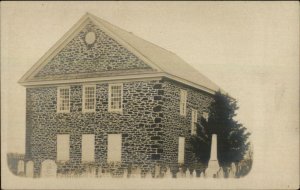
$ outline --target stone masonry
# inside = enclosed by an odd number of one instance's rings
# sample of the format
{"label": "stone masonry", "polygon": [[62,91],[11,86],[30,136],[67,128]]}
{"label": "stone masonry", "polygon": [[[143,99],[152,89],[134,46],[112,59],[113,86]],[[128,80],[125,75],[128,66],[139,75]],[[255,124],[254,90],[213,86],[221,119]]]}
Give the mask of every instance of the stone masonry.
{"label": "stone masonry", "polygon": [[[171,166],[175,164],[175,168],[177,167],[178,145],[178,137],[185,137],[185,141],[186,149],[189,145],[189,141],[191,134],[192,109],[197,110],[198,114],[198,123],[204,111],[208,113],[208,108],[213,99],[211,95],[201,91],[179,83],[174,81],[169,80],[165,80],[163,84],[164,94],[164,103],[163,107],[164,119],[164,131],[165,139],[163,147],[164,147],[164,159],[167,164]],[[180,104],[180,90],[182,89],[187,91],[187,111],[186,116],[181,116],[179,102]],[[185,165],[188,166],[195,161],[193,158],[194,155],[186,150],[185,153]]]}
{"label": "stone masonry", "polygon": [[[90,166],[98,168],[109,169],[116,175],[121,174],[124,169],[137,166],[141,167],[143,173],[152,172],[155,165],[178,167],[178,137],[185,137],[185,147],[189,147],[189,139],[191,135],[191,111],[195,108],[198,112],[198,121],[203,113],[208,111],[208,107],[212,100],[212,95],[202,91],[164,77],[154,79],[137,79],[125,81],[120,80],[115,83],[123,83],[123,92],[122,113],[108,112],[108,94],[109,84],[115,81],[106,82],[102,81],[96,82],[96,107],[95,112],[82,112],[82,103],[83,83],[68,83],[63,86],[70,86],[70,113],[57,113],[57,90],[59,86],[52,84],[48,84],[40,86],[28,86],[26,90],[26,148],[25,161],[32,160],[34,164],[34,173],[36,177],[40,176],[41,164],[46,159],[55,160],[57,164],[57,173],[75,172],[80,174]],[[76,36],[29,80],[42,81],[63,80],[101,76],[112,76],[129,73],[140,74],[144,72],[154,72],[152,68],[89,21]],[[107,162],[107,143],[108,134],[122,134],[121,163],[117,163],[113,166]],[[95,134],[95,162],[81,162],[82,134]],[[61,162],[56,161],[57,134],[70,134],[70,159],[66,162]],[[185,117],[180,115],[180,89],[187,89],[187,113]],[[85,37],[88,32],[94,32],[96,36],[95,42],[91,44],[86,44]],[[188,166],[194,162],[192,153],[185,151],[185,160],[184,165]]]}
{"label": "stone masonry", "polygon": [[[70,161],[66,163],[58,163],[58,172],[76,171],[81,172],[86,164],[81,162],[81,140],[82,134],[95,134],[95,163],[87,163],[103,167],[107,167],[106,159],[107,157],[107,134],[114,133],[122,134],[122,159],[121,168],[126,168],[130,165],[140,165],[144,171],[148,171],[157,163],[162,164],[173,165],[177,165],[178,143],[178,136],[186,137],[187,144],[190,136],[191,124],[191,108],[197,109],[200,115],[202,111],[207,111],[207,107],[211,99],[209,95],[201,93],[198,91],[168,80],[139,81],[123,83],[123,113],[112,113],[108,112],[108,84],[96,84],[96,111],[93,113],[82,113],[82,85],[71,85],[70,102],[70,113],[57,113],[56,109],[57,99],[57,87],[27,88],[27,131],[26,160],[34,160],[36,176],[40,171],[40,165],[43,160],[48,159],[56,160],[56,138],[57,134],[70,134]],[[188,90],[187,109],[187,117],[180,116],[179,112],[180,88]],[[186,153],[186,163],[191,162],[189,153]]]}
{"label": "stone masonry", "polygon": [[[73,75],[86,74],[85,77],[91,77],[95,73],[101,73],[102,76],[117,72],[142,71],[148,71],[153,69],[147,65],[136,56],[123,47],[97,27],[91,22],[89,22],[76,37],[72,39],[62,51],[61,51],[54,57],[35,75],[34,79],[59,79],[63,78],[67,75]],[[87,44],[85,41],[85,35],[89,32],[94,32],[96,35],[96,41],[92,44]]]}

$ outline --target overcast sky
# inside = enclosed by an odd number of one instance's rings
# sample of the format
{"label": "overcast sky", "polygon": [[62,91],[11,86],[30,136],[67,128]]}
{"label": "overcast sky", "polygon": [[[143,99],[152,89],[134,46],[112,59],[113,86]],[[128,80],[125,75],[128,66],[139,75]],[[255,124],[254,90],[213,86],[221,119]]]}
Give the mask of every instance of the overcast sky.
{"label": "overcast sky", "polygon": [[[34,2],[12,3],[6,2],[1,4],[1,59],[2,131],[9,139],[8,151],[17,152],[24,152],[25,138],[25,88],[16,83],[26,71],[87,12],[91,13],[107,21],[175,53],[213,81],[238,100],[239,107],[238,120],[246,126],[252,134],[256,159],[261,161],[255,163],[258,168],[269,162],[265,158],[277,156],[281,152],[289,152],[290,156],[294,158],[285,163],[284,167],[291,172],[295,172],[295,165],[298,166],[299,149],[299,130],[298,126],[299,102],[299,4],[295,2],[162,2],[68,2]],[[282,160],[273,160],[274,164],[280,164]],[[275,172],[270,165],[268,169],[269,173]]]}

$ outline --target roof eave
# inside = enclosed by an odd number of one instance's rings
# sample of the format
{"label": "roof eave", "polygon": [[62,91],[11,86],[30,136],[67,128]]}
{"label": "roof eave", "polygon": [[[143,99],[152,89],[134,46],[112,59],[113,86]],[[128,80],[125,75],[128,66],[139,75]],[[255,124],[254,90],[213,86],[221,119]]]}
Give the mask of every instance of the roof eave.
{"label": "roof eave", "polygon": [[52,85],[71,84],[82,83],[99,82],[103,82],[129,80],[140,80],[147,79],[162,78],[164,77],[184,84],[189,86],[200,90],[206,92],[210,94],[214,94],[215,90],[210,89],[192,82],[167,73],[157,72],[158,73],[145,74],[125,75],[108,77],[104,77],[86,78],[75,79],[59,80],[52,80],[32,81],[19,81],[19,85],[20,84],[25,87]]}

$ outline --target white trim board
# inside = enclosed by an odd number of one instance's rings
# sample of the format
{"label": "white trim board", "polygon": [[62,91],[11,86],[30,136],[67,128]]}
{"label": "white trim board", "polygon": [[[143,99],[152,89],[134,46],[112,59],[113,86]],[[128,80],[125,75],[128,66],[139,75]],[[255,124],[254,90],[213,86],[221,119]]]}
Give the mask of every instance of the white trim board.
{"label": "white trim board", "polygon": [[153,73],[155,74],[134,75],[107,77],[87,78],[81,79],[61,80],[42,81],[30,82],[22,82],[21,84],[26,87],[31,87],[50,86],[54,86],[67,84],[71,84],[98,83],[110,83],[119,82],[141,81],[148,80],[146,81],[153,80],[160,80],[164,77],[168,78],[173,80],[187,85],[192,87],[206,92],[210,94],[214,94],[216,92],[212,90],[202,86],[196,84],[191,82],[184,79],[182,79],[173,75],[162,73]]}

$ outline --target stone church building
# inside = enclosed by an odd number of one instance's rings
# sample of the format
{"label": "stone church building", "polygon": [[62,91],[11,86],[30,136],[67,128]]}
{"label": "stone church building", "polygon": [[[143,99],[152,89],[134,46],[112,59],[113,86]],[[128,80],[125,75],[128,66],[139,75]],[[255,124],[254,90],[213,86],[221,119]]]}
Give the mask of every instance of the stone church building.
{"label": "stone church building", "polygon": [[104,168],[111,166],[117,167],[121,170],[130,166],[139,165],[143,171],[150,171],[156,164],[169,166],[188,165],[193,161],[191,152],[186,151],[191,135],[195,134],[195,123],[200,120],[201,116],[207,117],[208,107],[212,99],[212,95],[220,88],[173,53],[140,38],[135,35],[92,15],[87,13],[20,79],[19,83],[26,87],[26,146],[25,161],[34,161],[34,175],[39,177],[43,160],[54,160],[57,165],[57,172],[62,173],[71,171],[80,172],[86,167],[91,165]]}

